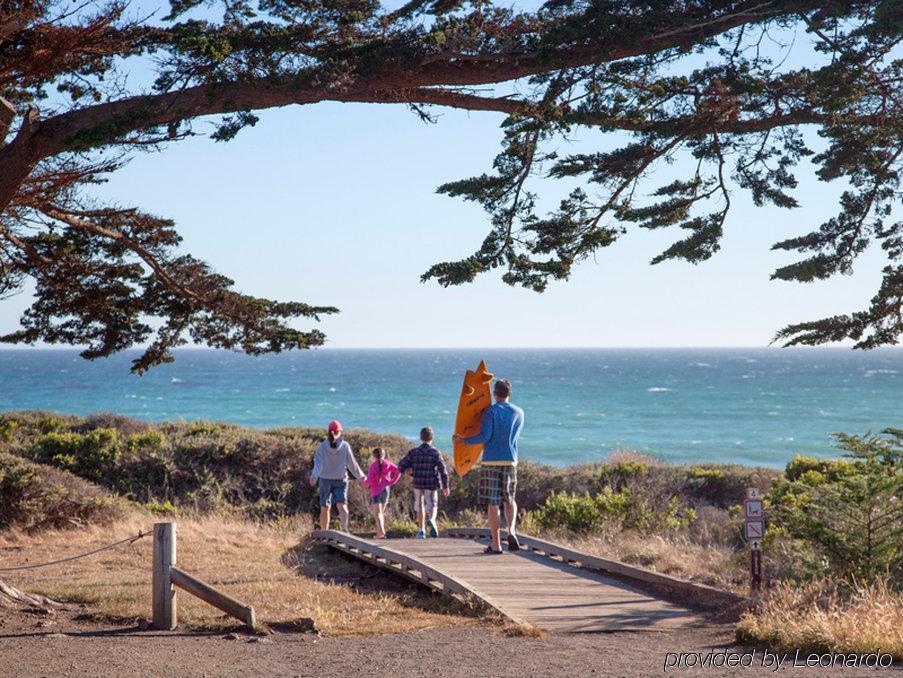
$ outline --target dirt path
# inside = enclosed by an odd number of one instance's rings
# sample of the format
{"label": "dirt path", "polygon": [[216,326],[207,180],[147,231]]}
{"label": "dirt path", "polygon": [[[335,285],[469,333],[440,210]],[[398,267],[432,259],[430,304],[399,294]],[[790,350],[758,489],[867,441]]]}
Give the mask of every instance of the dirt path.
{"label": "dirt path", "polygon": [[[49,617],[13,613],[0,620],[0,676],[282,676],[556,676],[701,676],[774,675],[773,670],[761,668],[762,650],[756,651],[752,668],[663,669],[667,652],[751,651],[732,644],[733,632],[729,625],[658,632],[553,635],[545,639],[509,637],[495,627],[482,623],[394,635],[321,638],[311,634],[279,633],[261,637],[232,634],[164,633],[76,621],[73,611]],[[818,678],[822,676],[903,675],[901,669],[852,669],[829,671],[820,668],[783,668],[777,675]]]}

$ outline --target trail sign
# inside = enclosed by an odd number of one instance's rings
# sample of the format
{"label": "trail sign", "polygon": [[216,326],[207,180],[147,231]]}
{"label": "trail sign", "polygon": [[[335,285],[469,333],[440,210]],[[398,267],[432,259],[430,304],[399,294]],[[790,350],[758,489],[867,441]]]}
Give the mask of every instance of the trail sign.
{"label": "trail sign", "polygon": [[746,489],[746,497],[743,503],[744,527],[744,535],[750,546],[750,567],[751,583],[753,591],[758,592],[760,588],[762,579],[761,564],[761,541],[764,537],[765,525],[763,502],[760,498],[758,488],[751,487]]}
{"label": "trail sign", "polygon": [[764,521],[760,520],[755,521],[747,521],[745,525],[745,535],[747,540],[763,539],[764,533]]}
{"label": "trail sign", "polygon": [[761,585],[761,550],[752,550],[751,555],[750,570],[753,589],[757,592]]}
{"label": "trail sign", "polygon": [[763,517],[763,503],[761,499],[755,499],[751,500],[749,499],[744,502],[744,516],[747,520],[752,519],[757,519],[761,520]]}

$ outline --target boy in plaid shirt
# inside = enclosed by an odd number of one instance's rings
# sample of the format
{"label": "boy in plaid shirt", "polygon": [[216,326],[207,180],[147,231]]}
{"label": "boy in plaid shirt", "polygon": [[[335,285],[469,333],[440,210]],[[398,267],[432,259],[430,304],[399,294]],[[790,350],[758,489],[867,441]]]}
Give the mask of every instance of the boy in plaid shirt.
{"label": "boy in plaid shirt", "polygon": [[449,486],[447,473],[441,452],[432,446],[433,430],[429,427],[424,427],[420,433],[421,445],[409,451],[398,464],[398,469],[401,475],[411,470],[416,509],[420,526],[417,539],[425,539],[427,525],[431,537],[439,537],[436,521],[438,506],[438,492],[440,488],[446,498],[449,494]]}

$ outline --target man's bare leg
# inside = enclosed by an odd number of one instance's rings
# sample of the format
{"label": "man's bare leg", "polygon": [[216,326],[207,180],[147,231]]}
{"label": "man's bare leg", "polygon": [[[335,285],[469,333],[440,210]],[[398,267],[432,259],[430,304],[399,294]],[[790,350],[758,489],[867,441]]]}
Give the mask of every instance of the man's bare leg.
{"label": "man's bare leg", "polygon": [[492,548],[497,551],[501,551],[500,532],[500,507],[495,505],[489,504],[487,510],[487,518],[492,537]]}
{"label": "man's bare leg", "polygon": [[320,529],[325,530],[329,529],[330,517],[330,506],[329,505],[325,506],[320,506]]}
{"label": "man's bare leg", "polygon": [[514,500],[504,503],[506,522],[506,528],[509,534],[516,534],[515,530],[515,526],[517,514],[517,504]]}

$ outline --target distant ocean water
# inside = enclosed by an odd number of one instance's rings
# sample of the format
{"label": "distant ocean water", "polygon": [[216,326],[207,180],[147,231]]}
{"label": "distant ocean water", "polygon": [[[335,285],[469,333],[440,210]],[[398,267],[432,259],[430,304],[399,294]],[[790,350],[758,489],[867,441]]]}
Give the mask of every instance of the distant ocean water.
{"label": "distant ocean water", "polygon": [[903,426],[903,350],[887,349],[865,352],[828,347],[824,349],[349,350],[321,350],[252,358],[234,353],[205,350],[180,350],[174,364],[158,367],[139,378],[128,373],[132,352],[89,363],[70,350],[0,350],[0,410],[41,409],[77,414],[110,411],[153,421],[207,419],[257,427],[324,425],[336,417],[346,425],[415,437],[422,425],[434,426],[440,446],[448,450],[463,373],[485,357],[490,371],[513,381],[515,402],[527,412],[521,450],[524,458],[560,465],[599,460],[615,449],[631,449],[673,462],[732,462],[780,467],[797,452],[819,456],[837,454],[828,433],[838,431],[859,433]]}

